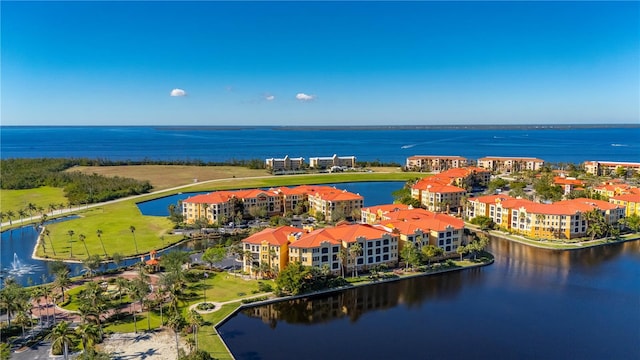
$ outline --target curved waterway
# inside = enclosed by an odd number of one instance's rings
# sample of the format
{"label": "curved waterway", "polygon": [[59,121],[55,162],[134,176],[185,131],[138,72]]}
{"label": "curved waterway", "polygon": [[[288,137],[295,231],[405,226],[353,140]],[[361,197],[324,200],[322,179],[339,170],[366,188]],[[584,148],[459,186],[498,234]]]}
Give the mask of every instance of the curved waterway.
{"label": "curved waterway", "polygon": [[219,332],[237,359],[457,359],[625,359],[640,358],[640,241],[574,251],[554,251],[534,248],[500,239],[492,239],[489,250],[497,257],[494,265],[452,273],[423,277],[353,289],[339,293],[251,308],[241,311],[220,327]]}

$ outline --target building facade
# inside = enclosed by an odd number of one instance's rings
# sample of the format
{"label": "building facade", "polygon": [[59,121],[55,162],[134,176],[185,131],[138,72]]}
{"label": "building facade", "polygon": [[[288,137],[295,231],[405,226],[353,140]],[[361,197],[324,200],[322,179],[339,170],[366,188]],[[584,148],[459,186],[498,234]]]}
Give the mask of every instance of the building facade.
{"label": "building facade", "polygon": [[604,175],[608,175],[616,172],[618,168],[626,169],[626,175],[631,175],[640,172],[640,163],[636,162],[621,162],[599,161],[585,161],[583,165],[586,172],[597,176]]}
{"label": "building facade", "polygon": [[340,157],[335,154],[330,157],[313,157],[309,159],[310,163],[310,167],[316,169],[326,169],[334,167],[343,167],[352,168],[356,166],[356,156],[350,156]]}
{"label": "building facade", "polygon": [[507,173],[529,170],[536,171],[541,170],[544,165],[544,161],[536,158],[518,157],[501,157],[494,156],[490,157],[485,157],[478,159],[477,166],[492,171]]}
{"label": "building facade", "polygon": [[608,224],[615,224],[625,216],[625,207],[603,201],[583,198],[561,201],[551,204],[543,204],[524,199],[518,199],[503,195],[490,195],[471,199],[467,202],[466,217],[470,220],[479,216],[486,216],[492,219],[497,226],[506,230],[533,238],[548,239],[573,239],[587,236],[588,222],[588,212],[596,210],[601,213]]}
{"label": "building facade", "polygon": [[293,171],[302,169],[304,166],[304,158],[300,157],[296,158],[291,158],[287,155],[283,158],[270,158],[265,160],[265,162],[267,169],[271,169],[275,172],[280,171],[289,171],[289,170]]}
{"label": "building facade", "polygon": [[458,156],[448,156],[426,155],[416,155],[407,158],[406,163],[407,170],[416,171],[441,172],[449,169],[456,168],[465,167],[469,164],[466,158]]}

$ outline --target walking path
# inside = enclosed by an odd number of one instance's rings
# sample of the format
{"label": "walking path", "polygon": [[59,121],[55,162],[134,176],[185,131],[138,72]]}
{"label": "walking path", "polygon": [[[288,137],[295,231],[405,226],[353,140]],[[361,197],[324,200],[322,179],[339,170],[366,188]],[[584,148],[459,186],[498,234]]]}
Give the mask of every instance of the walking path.
{"label": "walking path", "polygon": [[[206,314],[214,312],[219,310],[225,305],[233,303],[241,302],[245,300],[272,296],[274,294],[271,292],[267,293],[263,293],[242,298],[235,299],[223,302],[215,302],[211,301],[201,302],[194,304],[189,307],[189,311],[195,310],[198,314]],[[197,306],[204,303],[213,304],[215,307],[209,310],[197,310]]]}

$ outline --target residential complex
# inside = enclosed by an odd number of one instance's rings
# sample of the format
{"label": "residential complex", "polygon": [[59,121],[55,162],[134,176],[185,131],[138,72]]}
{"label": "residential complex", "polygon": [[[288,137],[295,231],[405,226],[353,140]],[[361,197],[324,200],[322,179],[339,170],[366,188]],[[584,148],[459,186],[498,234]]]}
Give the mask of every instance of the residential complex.
{"label": "residential complex", "polygon": [[[344,224],[333,227],[314,229],[302,229],[286,226],[275,229],[265,229],[242,240],[243,250],[248,253],[243,264],[243,271],[256,273],[263,272],[267,269],[277,272],[291,262],[299,262],[304,265],[328,269],[335,274],[352,271],[355,267],[359,270],[367,270],[378,265],[397,266],[399,259],[400,250],[409,244],[418,248],[428,245],[432,245],[442,248],[445,254],[452,254],[464,241],[464,221],[448,215],[432,213],[423,209],[414,209],[405,206],[382,205],[363,209],[363,218],[371,219],[367,214],[381,214],[374,224]],[[355,244],[359,244],[360,252],[351,250]]]}
{"label": "residential complex", "polygon": [[219,191],[194,196],[182,201],[182,212],[186,223],[194,223],[200,219],[205,219],[210,224],[220,224],[239,216],[244,217],[253,213],[258,210],[265,211],[267,216],[282,215],[289,211],[295,211],[298,206],[302,206],[307,201],[310,208],[305,209],[313,215],[321,214],[328,219],[334,219],[338,217],[350,217],[356,212],[358,216],[363,204],[363,196],[327,186],[314,186],[304,185],[292,188],[282,187],[265,190],[259,189],[252,189],[229,191]]}
{"label": "residential complex", "polygon": [[544,161],[538,158],[518,157],[502,157],[492,156],[490,157],[485,157],[478,159],[477,166],[483,168],[493,171],[505,173],[517,172],[526,170],[530,170],[534,171],[541,170],[544,165]]}
{"label": "residential complex", "polygon": [[352,168],[356,166],[356,156],[350,156],[340,157],[335,154],[330,157],[313,157],[309,159],[311,168],[320,169],[326,169],[334,167],[345,167]]}
{"label": "residential complex", "polygon": [[276,171],[299,170],[303,168],[305,163],[304,162],[304,158],[300,157],[296,158],[291,158],[287,155],[283,158],[274,158],[266,159],[265,163],[267,168]]}
{"label": "residential complex", "polygon": [[583,190],[584,185],[585,185],[583,181],[572,177],[558,176],[554,176],[554,185],[562,186],[563,190],[563,194],[566,195],[570,194],[572,191]]}
{"label": "residential complex", "polygon": [[469,164],[466,158],[458,156],[448,156],[426,155],[416,155],[407,158],[406,163],[406,168],[411,171],[417,171],[440,172],[454,168],[466,167]]}
{"label": "residential complex", "polygon": [[585,161],[583,164],[586,172],[597,176],[604,175],[608,175],[613,173],[619,168],[626,169],[626,174],[629,175],[640,172],[640,163],[636,162],[622,162],[600,161]]}
{"label": "residential complex", "polygon": [[468,199],[465,216],[470,220],[478,216],[486,216],[492,219],[500,228],[531,237],[545,239],[571,239],[587,236],[588,221],[586,213],[592,210],[598,210],[604,215],[605,221],[609,224],[614,224],[625,216],[625,207],[604,201],[584,198],[560,201],[552,204],[543,204],[524,199],[518,199],[503,195],[490,195]]}
{"label": "residential complex", "polygon": [[490,180],[490,172],[485,169],[474,167],[466,167],[446,170],[434,176],[424,178],[414,184],[411,189],[411,196],[415,199],[419,200],[424,207],[431,211],[443,211],[447,212],[460,209],[463,197],[467,194],[467,189],[471,189],[476,185],[486,185]]}

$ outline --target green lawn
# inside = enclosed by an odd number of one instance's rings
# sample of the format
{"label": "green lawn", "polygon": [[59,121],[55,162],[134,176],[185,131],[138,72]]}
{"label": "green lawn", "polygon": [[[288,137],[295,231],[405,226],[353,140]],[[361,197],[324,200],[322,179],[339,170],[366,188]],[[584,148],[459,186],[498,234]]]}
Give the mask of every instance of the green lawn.
{"label": "green lawn", "polygon": [[212,313],[203,315],[203,319],[208,323],[199,329],[198,336],[199,348],[210,353],[215,359],[225,360],[232,359],[217,331],[213,327],[228,315],[232,313],[240,306],[240,302],[227,304],[219,310]]}
{"label": "green lawn", "polygon": [[[45,209],[45,212],[49,212],[49,204],[66,204],[67,200],[65,196],[62,188],[57,188],[45,186],[36,189],[16,190],[12,190],[0,189],[0,209],[5,213],[10,210],[14,212],[15,215],[12,220],[14,222],[19,222],[18,210],[25,209],[27,204],[32,203]],[[24,220],[28,220],[30,216],[27,216]],[[3,219],[2,221],[8,221],[8,219]]]}
{"label": "green lawn", "polygon": [[[183,236],[169,235],[168,233],[172,227],[172,223],[166,217],[143,216],[138,209],[133,200],[130,200],[98,208],[92,208],[82,212],[80,218],[48,225],[50,236],[46,238],[46,254],[42,247],[38,247],[37,255],[50,258],[82,260],[89,257],[79,235],[84,234],[87,249],[90,255],[97,254],[103,257],[105,256],[97,234],[98,229],[102,230],[102,239],[108,257],[116,253],[126,256],[136,255],[136,247],[134,241],[134,236],[137,243],[138,254],[145,254],[154,249],[160,249],[171,243],[181,240]],[[74,232],[74,236],[69,236],[70,229]],[[135,227],[135,231],[131,233],[130,226]],[[71,250],[73,250],[73,257],[71,257]],[[50,247],[53,242],[53,249]]]}

